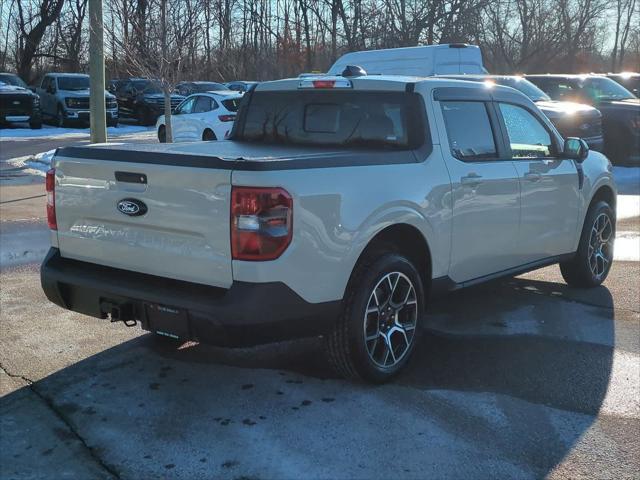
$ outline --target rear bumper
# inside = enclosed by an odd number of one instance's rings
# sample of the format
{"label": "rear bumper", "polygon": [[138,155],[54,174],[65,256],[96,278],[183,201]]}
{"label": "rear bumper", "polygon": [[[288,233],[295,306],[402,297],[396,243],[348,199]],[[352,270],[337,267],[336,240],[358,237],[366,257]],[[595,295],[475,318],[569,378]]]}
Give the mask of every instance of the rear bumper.
{"label": "rear bumper", "polygon": [[157,306],[180,310],[181,315],[175,317],[177,323],[173,331],[186,332],[179,337],[216,345],[231,346],[247,346],[287,339],[319,335],[327,332],[339,314],[341,307],[341,301],[313,304],[305,301],[284,284],[279,282],[263,283],[234,282],[229,290],[214,287],[169,279],[63,258],[57,248],[51,248],[41,267],[41,283],[47,298],[61,307],[98,318],[107,318],[107,305],[118,305],[126,318],[120,319],[140,321],[145,330],[155,330],[149,312]]}

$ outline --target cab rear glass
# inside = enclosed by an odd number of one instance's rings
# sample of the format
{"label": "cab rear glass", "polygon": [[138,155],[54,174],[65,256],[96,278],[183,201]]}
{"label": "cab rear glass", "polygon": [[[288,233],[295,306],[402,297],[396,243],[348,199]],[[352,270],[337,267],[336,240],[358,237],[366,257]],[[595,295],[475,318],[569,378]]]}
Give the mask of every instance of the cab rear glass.
{"label": "cab rear glass", "polygon": [[344,148],[379,148],[405,150],[419,148],[425,140],[424,104],[419,94],[404,92],[332,91],[304,91],[267,92],[255,91],[241,114],[244,120],[236,132],[234,138],[241,141],[277,144],[333,146]]}

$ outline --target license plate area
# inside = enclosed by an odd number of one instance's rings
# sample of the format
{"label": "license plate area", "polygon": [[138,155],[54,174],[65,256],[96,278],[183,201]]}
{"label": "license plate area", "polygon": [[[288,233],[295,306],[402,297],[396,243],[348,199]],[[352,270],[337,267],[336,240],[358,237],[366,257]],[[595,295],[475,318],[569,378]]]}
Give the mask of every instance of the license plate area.
{"label": "license plate area", "polygon": [[148,330],[157,334],[177,339],[190,339],[189,319],[187,311],[173,307],[159,304],[150,304],[146,303],[145,310]]}

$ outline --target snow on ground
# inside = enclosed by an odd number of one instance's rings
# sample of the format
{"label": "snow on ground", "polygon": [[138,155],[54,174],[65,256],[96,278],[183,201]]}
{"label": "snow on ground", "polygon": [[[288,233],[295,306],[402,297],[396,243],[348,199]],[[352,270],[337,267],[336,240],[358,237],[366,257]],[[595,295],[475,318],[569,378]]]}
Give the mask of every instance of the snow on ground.
{"label": "snow on ground", "polygon": [[44,177],[46,173],[51,167],[51,160],[55,153],[55,149],[33,155],[11,159],[7,162],[16,168],[20,168],[23,173],[31,175]]}
{"label": "snow on ground", "polygon": [[[0,139],[5,140],[19,141],[21,140],[26,141],[30,138],[39,137],[59,137],[63,138],[84,137],[88,136],[90,132],[89,128],[61,128],[44,125],[42,129],[18,128],[0,129]],[[108,127],[107,132],[108,136],[117,136],[121,135],[132,134],[149,131],[154,131],[155,127],[142,126],[136,125],[119,124],[117,127]]]}
{"label": "snow on ground", "polygon": [[614,259],[620,261],[640,261],[640,237],[637,232],[629,231],[617,231],[614,250]]}
{"label": "snow on ground", "polygon": [[620,219],[634,218],[640,216],[640,195],[618,195],[617,200],[617,218]]}

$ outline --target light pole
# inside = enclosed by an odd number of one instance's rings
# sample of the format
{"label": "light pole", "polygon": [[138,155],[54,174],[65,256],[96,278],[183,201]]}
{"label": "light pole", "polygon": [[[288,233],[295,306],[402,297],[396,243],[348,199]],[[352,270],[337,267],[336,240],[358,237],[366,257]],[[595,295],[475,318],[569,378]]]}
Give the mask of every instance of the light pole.
{"label": "light pole", "polygon": [[106,128],[105,83],[104,45],[103,4],[102,0],[89,0],[89,15],[90,25],[89,48],[90,98],[90,119],[91,143],[103,143],[107,141]]}

